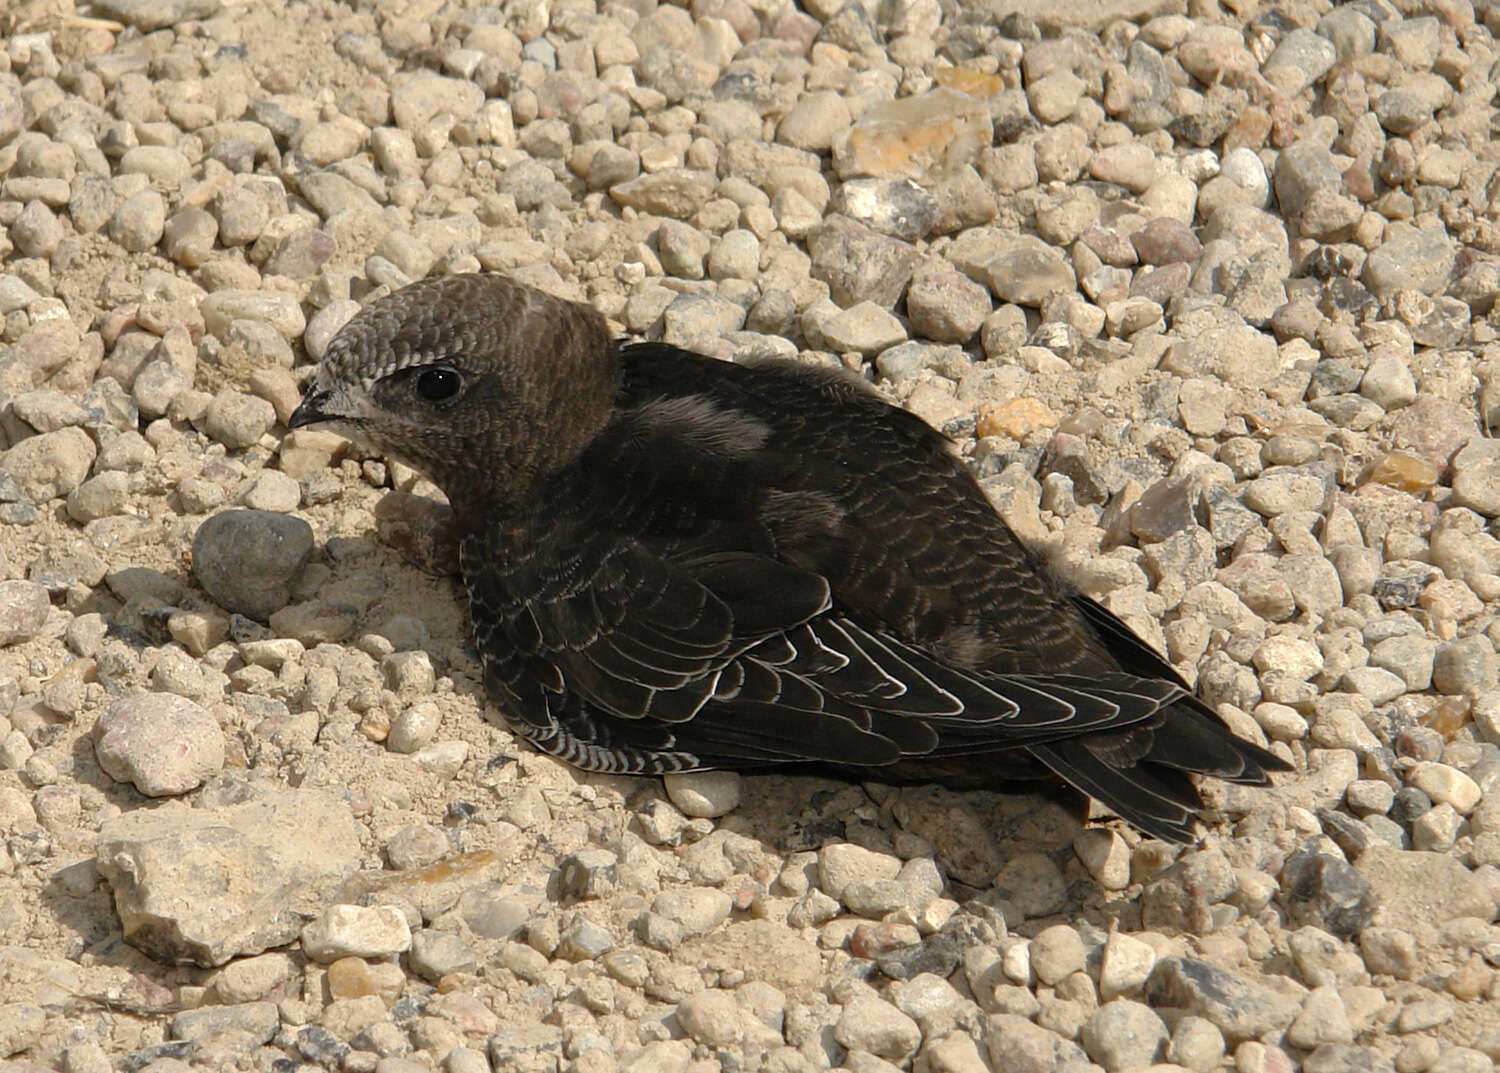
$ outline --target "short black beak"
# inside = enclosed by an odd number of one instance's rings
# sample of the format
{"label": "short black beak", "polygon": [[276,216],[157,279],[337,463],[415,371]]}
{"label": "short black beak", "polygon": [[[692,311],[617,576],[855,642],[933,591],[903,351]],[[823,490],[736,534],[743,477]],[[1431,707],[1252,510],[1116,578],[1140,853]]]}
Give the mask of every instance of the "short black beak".
{"label": "short black beak", "polygon": [[333,416],[325,412],[322,408],[329,401],[330,395],[327,391],[310,390],[287,420],[287,428],[294,429],[330,419]]}

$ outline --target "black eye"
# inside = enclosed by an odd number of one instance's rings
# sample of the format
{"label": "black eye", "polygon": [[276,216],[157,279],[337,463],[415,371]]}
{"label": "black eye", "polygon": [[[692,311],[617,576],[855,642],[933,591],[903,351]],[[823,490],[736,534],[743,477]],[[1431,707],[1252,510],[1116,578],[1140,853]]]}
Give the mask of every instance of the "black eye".
{"label": "black eye", "polygon": [[458,373],[450,368],[434,367],[423,371],[416,379],[415,386],[416,392],[421,399],[430,402],[440,402],[452,398],[460,389],[461,379]]}

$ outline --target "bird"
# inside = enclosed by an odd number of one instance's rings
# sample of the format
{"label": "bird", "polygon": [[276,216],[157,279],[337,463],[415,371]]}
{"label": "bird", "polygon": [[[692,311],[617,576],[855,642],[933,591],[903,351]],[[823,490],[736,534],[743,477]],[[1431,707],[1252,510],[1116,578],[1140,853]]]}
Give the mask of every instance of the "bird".
{"label": "bird", "polygon": [[659,342],[616,340],[600,312],[491,272],[418,280],[367,304],[332,338],[288,427],[323,423],[429,476],[453,508],[471,632],[487,694],[513,730],[537,749],[587,771],[646,776],[705,770],[817,772],[848,780],[980,790],[1058,781],[1096,800],[1147,835],[1182,844],[1198,838],[1199,775],[1259,786],[1290,765],[1231,731],[1163,657],[1099,602],[1066,586],[1003,522],[949,439],[851,373],[793,359],[729,362]]}

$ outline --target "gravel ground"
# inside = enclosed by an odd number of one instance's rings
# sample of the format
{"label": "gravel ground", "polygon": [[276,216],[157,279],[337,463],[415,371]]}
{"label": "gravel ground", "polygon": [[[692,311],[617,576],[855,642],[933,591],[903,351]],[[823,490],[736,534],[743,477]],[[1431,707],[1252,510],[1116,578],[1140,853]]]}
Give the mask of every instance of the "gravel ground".
{"label": "gravel ground", "polygon": [[[671,1073],[1235,1069],[1242,1073],[1482,1073],[1500,1056],[1500,538],[1500,313],[1500,154],[1492,144],[1500,6],[1466,0],[993,2],[817,0],[508,0],[504,3],[163,0],[21,0],[0,13],[0,848],[0,1069]],[[730,775],[633,780],[582,775],[524,750],[484,706],[436,490],[410,470],[284,423],[327,340],[363,301],[423,275],[483,268],[594,302],[624,331],[735,358],[774,353],[847,366],[952,436],[1013,528],[1166,653],[1236,729],[1296,763],[1272,791],[1212,788],[1203,843],[1180,852],[1057,799]]]}

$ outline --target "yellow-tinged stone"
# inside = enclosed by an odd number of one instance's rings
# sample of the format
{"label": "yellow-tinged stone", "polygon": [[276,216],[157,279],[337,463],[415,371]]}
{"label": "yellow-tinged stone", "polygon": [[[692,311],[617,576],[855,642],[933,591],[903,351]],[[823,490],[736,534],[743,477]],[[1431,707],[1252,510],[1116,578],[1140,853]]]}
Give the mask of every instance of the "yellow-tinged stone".
{"label": "yellow-tinged stone", "polygon": [[993,141],[993,121],[986,103],[965,93],[941,87],[923,94],[894,100],[870,108],[833,146],[835,168],[842,179],[862,176],[907,178],[920,183],[934,182],[974,159],[980,149]]}
{"label": "yellow-tinged stone", "polygon": [[386,741],[389,736],[391,727],[391,719],[389,713],[382,708],[377,707],[369,710],[365,713],[358,725],[359,732],[369,740],[378,744]]}
{"label": "yellow-tinged stone", "polygon": [[1422,720],[1423,724],[1441,734],[1445,740],[1452,740],[1469,721],[1472,701],[1462,696],[1450,696],[1443,699],[1433,706]]}
{"label": "yellow-tinged stone", "polygon": [[1023,396],[1012,399],[1000,404],[985,407],[977,421],[977,436],[1005,435],[1019,442],[1034,431],[1054,428],[1060,419],[1049,407],[1038,399]]}
{"label": "yellow-tinged stone", "polygon": [[1423,493],[1437,483],[1438,469],[1434,463],[1418,455],[1404,451],[1392,451],[1375,460],[1366,470],[1362,483],[1377,483],[1410,493]]}
{"label": "yellow-tinged stone", "polygon": [[1004,80],[997,75],[986,73],[962,66],[939,68],[934,74],[934,79],[939,86],[951,89],[977,97],[986,98],[996,96],[1005,91],[1006,87]]}
{"label": "yellow-tinged stone", "polygon": [[339,959],[328,966],[326,979],[331,999],[355,999],[376,996],[389,1003],[399,998],[404,988],[405,976],[399,966],[391,963],[371,963],[362,958],[352,956]]}

